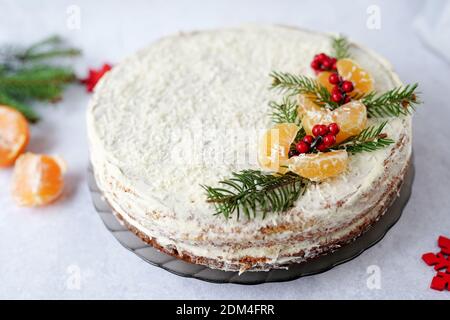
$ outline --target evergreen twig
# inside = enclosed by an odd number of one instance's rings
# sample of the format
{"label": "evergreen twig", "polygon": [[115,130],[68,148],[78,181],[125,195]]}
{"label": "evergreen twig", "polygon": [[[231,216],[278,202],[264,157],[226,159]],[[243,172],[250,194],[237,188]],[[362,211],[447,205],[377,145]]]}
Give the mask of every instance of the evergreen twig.
{"label": "evergreen twig", "polygon": [[397,87],[377,96],[376,92],[369,93],[369,94],[361,98],[362,103],[366,106],[369,117],[396,117],[411,114],[415,110],[415,106],[420,103],[416,90],[419,84],[415,83],[416,84]]}
{"label": "evergreen twig", "polygon": [[63,40],[57,36],[52,36],[36,43],[24,49],[8,46],[4,46],[0,51],[0,103],[13,107],[20,111],[30,122],[34,122],[38,120],[38,116],[27,104],[35,100],[54,102],[60,98],[66,85],[77,79],[71,69],[42,63],[51,58],[74,56],[80,54],[80,50],[66,47]]}
{"label": "evergreen twig", "polygon": [[231,218],[235,211],[238,220],[243,213],[248,218],[255,218],[260,211],[264,218],[268,212],[282,212],[292,207],[297,199],[305,190],[308,180],[290,172],[283,175],[264,173],[257,170],[244,170],[237,173],[232,173],[232,177],[219,182],[220,187],[203,186],[207,195],[207,201],[213,203],[216,210],[216,214],[222,214],[226,219]]}
{"label": "evergreen twig", "polygon": [[333,56],[337,59],[342,59],[351,57],[349,52],[350,50],[350,45],[346,37],[342,36],[332,37],[332,46],[333,50],[332,55]]}
{"label": "evergreen twig", "polygon": [[270,75],[272,78],[272,88],[277,89],[281,92],[290,95],[301,94],[305,94],[311,97],[316,104],[323,107],[327,107],[333,109],[337,108],[339,105],[335,102],[331,100],[331,95],[327,89],[315,80],[311,78],[301,75],[296,75],[289,73],[273,71]]}
{"label": "evergreen twig", "polygon": [[348,152],[354,154],[362,152],[372,152],[377,150],[382,149],[394,143],[394,140],[387,138],[386,134],[382,132],[387,123],[386,121],[377,126],[371,126],[365,129],[358,135],[350,138],[342,143],[333,149],[344,149]]}
{"label": "evergreen twig", "polygon": [[271,109],[271,117],[273,122],[277,124],[280,123],[294,123],[298,124],[299,122],[297,111],[298,106],[297,102],[294,101],[288,97],[284,97],[281,103],[274,101],[269,101],[269,106]]}

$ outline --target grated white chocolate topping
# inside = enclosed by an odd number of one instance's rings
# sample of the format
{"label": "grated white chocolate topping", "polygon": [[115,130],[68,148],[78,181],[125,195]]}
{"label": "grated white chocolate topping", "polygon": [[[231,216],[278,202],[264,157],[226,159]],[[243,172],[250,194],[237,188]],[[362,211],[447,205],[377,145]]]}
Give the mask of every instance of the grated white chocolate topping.
{"label": "grated white chocolate topping", "polygon": [[[230,176],[231,172],[246,168],[259,169],[256,159],[257,142],[263,130],[267,130],[271,125],[267,103],[282,96],[269,89],[271,78],[267,75],[274,70],[314,76],[309,65],[315,53],[331,52],[329,35],[276,26],[247,26],[241,28],[181,34],[164,38],[120,63],[101,80],[90,103],[88,114],[88,130],[91,149],[91,159],[99,186],[112,206],[129,223],[164,246],[172,246],[182,252],[223,262],[225,270],[232,261],[246,257],[265,257],[274,264],[298,261],[300,257],[288,255],[304,250],[305,254],[326,239],[342,237],[352,221],[365,212],[374,215],[374,206],[381,207],[391,182],[397,179],[407,164],[411,151],[411,117],[390,119],[384,131],[398,143],[383,150],[351,156],[346,173],[316,185],[311,185],[292,210],[281,214],[269,214],[264,221],[261,217],[224,220],[222,216],[214,215],[214,206],[208,203],[201,185],[216,186],[219,180]],[[356,45],[351,45],[352,57],[373,76],[376,91],[383,92],[401,83],[388,63],[373,52]],[[265,227],[290,226],[278,232],[263,233]]]}

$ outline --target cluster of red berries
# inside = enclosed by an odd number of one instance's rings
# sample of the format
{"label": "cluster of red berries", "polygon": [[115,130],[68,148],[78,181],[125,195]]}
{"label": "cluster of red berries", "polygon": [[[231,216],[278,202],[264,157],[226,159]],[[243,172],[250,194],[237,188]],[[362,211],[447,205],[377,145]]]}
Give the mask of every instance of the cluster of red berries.
{"label": "cluster of red berries", "polygon": [[330,84],[334,85],[334,86],[331,93],[331,98],[334,102],[339,103],[346,103],[350,101],[351,99],[349,95],[349,93],[353,91],[354,89],[353,83],[351,81],[343,80],[342,77],[337,74],[338,73],[332,72],[329,77],[328,80]]}
{"label": "cluster of red berries", "polygon": [[291,157],[299,154],[313,152],[314,150],[318,151],[323,152],[333,146],[336,142],[336,135],[339,133],[340,129],[337,123],[332,123],[328,125],[316,124],[313,128],[311,133],[315,136],[309,135],[305,135],[302,140],[295,144],[295,148],[289,152],[289,157]]}
{"label": "cluster of red berries", "polygon": [[311,67],[316,73],[316,74],[323,71],[333,71],[337,70],[336,64],[337,60],[336,58],[332,57],[329,56],[324,53],[320,53],[320,54],[315,55],[313,60],[311,63]]}

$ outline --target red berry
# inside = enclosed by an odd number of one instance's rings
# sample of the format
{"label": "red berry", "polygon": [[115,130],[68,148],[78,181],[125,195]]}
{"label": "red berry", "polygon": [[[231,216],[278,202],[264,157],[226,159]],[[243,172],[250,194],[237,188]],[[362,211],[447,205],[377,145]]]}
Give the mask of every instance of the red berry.
{"label": "red berry", "polygon": [[354,87],[352,82],[350,81],[344,81],[342,84],[342,90],[347,93],[351,92],[352,90],[353,92]]}
{"label": "red berry", "polygon": [[333,101],[337,103],[341,102],[341,101],[343,97],[341,93],[339,92],[334,92],[333,94],[332,92],[332,97],[331,97]]}
{"label": "red berry", "polygon": [[309,145],[314,141],[314,137],[310,135],[305,135],[303,139],[301,140],[304,142],[308,144]]}
{"label": "red berry", "polygon": [[317,124],[313,126],[312,130],[312,134],[317,137],[318,136],[319,136],[320,125],[318,124]]}
{"label": "red berry", "polygon": [[347,95],[346,95],[344,99],[344,103],[347,103],[351,101],[351,97]]}
{"label": "red berry", "polygon": [[330,134],[335,135],[337,135],[339,133],[340,129],[338,124],[336,123],[332,123],[328,125],[328,127]]}
{"label": "red berry", "polygon": [[318,133],[319,131],[319,136],[324,136],[328,134],[329,132],[328,127],[325,125],[320,125],[319,129]]}
{"label": "red berry", "polygon": [[320,64],[319,61],[315,60],[314,59],[311,63],[311,68],[315,70],[318,70],[320,68]]}
{"label": "red berry", "polygon": [[318,144],[316,147],[316,149],[322,152],[326,151],[328,148],[325,144],[326,143],[321,142],[323,143]]}
{"label": "red berry", "polygon": [[338,85],[335,85],[332,90],[331,93],[332,94],[338,93],[341,94],[341,91]]}
{"label": "red berry", "polygon": [[327,134],[328,134],[329,131],[327,126],[325,125],[317,124],[313,126],[312,131],[313,135],[317,137],[318,136],[323,136]]}
{"label": "red berry", "polygon": [[310,147],[308,144],[302,141],[301,141],[296,144],[296,150],[300,153],[307,153],[309,151]]}
{"label": "red berry", "polygon": [[332,67],[332,63],[331,63],[330,59],[325,59],[322,63],[323,68],[328,69],[330,69]]}
{"label": "red berry", "polygon": [[319,55],[318,53],[317,59],[322,62],[324,62],[327,58],[328,60],[328,56],[324,53],[320,53]]}
{"label": "red berry", "polygon": [[323,141],[322,143],[327,147],[331,147],[336,142],[336,138],[335,135],[331,134],[326,134],[328,135],[324,136]]}
{"label": "red berry", "polygon": [[340,78],[338,74],[336,73],[332,73],[331,75],[330,73],[329,79],[328,79],[330,83],[335,85],[339,84],[340,80],[339,78]]}

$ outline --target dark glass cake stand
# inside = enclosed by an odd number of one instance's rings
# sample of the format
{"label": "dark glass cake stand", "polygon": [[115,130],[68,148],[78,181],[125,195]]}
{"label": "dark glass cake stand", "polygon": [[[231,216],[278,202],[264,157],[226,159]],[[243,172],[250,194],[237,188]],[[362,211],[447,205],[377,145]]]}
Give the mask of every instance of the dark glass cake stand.
{"label": "dark glass cake stand", "polygon": [[288,269],[273,270],[268,272],[246,272],[240,275],[236,272],[229,272],[212,269],[183,261],[161,252],[144,242],[119,222],[113,213],[111,208],[105,200],[97,186],[91,166],[88,170],[88,183],[95,209],[109,231],[123,246],[144,260],[153,265],[164,269],[179,276],[189,277],[205,281],[217,283],[256,284],[287,281],[324,272],[332,268],[355,258],[382,239],[387,232],[399,219],[410,197],[414,176],[414,168],[413,163],[408,169],[400,195],[382,217],[369,230],[352,242],[338,249],[332,253],[313,259],[304,263],[290,265]]}

